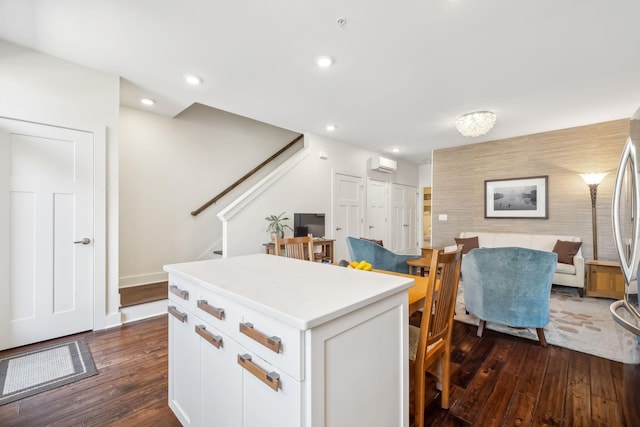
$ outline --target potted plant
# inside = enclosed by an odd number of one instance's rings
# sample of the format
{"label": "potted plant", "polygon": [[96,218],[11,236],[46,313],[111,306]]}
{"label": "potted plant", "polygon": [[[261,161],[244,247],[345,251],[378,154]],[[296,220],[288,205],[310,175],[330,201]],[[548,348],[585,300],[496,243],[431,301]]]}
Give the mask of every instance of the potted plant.
{"label": "potted plant", "polygon": [[282,223],[290,218],[284,216],[285,212],[283,212],[279,215],[270,215],[264,218],[268,223],[266,231],[271,233],[272,240],[276,240],[275,239],[276,234],[280,238],[284,238],[284,229],[287,228],[293,231],[293,230],[289,225]]}

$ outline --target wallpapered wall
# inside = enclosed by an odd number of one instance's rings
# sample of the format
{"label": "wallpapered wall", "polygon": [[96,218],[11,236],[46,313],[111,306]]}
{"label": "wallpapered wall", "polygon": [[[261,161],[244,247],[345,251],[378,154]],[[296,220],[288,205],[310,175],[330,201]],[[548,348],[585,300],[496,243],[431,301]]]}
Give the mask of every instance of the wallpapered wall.
{"label": "wallpapered wall", "polygon": [[[621,153],[629,133],[629,119],[614,121],[435,151],[433,155],[432,212],[433,218],[432,245],[450,245],[461,231],[486,231],[565,235],[578,236],[583,240],[583,255],[587,260],[593,257],[590,190],[578,174],[590,172],[609,172],[598,189],[597,208],[598,242],[598,258],[602,260],[617,260],[612,233],[611,204],[615,175]],[[484,180],[528,177],[548,175],[549,219],[528,219],[484,218]],[[438,220],[441,214],[447,214],[447,221]]]}

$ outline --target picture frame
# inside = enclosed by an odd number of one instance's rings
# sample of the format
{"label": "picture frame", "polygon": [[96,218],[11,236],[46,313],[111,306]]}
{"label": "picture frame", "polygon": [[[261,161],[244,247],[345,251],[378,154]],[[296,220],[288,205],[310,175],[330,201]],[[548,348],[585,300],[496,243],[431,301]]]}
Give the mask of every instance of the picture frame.
{"label": "picture frame", "polygon": [[507,179],[485,180],[485,218],[523,218],[548,219],[548,175],[541,176]]}

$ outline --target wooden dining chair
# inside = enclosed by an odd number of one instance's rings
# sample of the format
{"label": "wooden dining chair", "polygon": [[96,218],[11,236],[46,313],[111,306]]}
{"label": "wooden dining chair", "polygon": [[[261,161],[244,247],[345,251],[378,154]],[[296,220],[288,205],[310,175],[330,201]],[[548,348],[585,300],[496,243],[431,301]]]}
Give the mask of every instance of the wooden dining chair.
{"label": "wooden dining chair", "polygon": [[280,257],[281,253],[281,250],[284,249],[284,253],[282,255],[291,258],[314,261],[313,240],[313,236],[309,233],[307,236],[301,237],[285,238],[281,239],[276,236],[275,247],[275,255]]}
{"label": "wooden dining chair", "polygon": [[424,422],[426,373],[436,376],[441,393],[441,407],[447,409],[449,405],[450,381],[451,340],[462,254],[462,245],[455,250],[450,252],[433,251],[428,279],[423,313],[419,327],[409,325],[410,378],[412,399],[411,412],[414,417],[414,426],[422,427]]}

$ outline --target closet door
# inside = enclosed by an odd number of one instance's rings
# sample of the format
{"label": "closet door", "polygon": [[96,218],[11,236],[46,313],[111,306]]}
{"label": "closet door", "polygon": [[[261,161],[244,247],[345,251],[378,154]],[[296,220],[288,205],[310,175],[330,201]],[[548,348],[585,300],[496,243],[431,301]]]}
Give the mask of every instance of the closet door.
{"label": "closet door", "polygon": [[398,184],[393,184],[391,191],[391,215],[390,236],[391,244],[389,248],[393,251],[399,252],[400,251],[409,252],[417,250],[417,188],[415,187]]}

